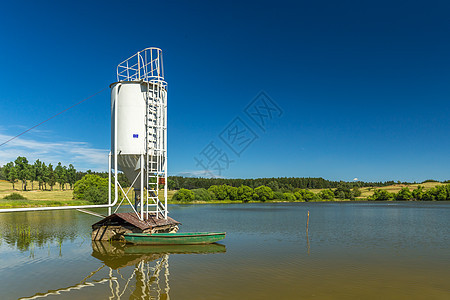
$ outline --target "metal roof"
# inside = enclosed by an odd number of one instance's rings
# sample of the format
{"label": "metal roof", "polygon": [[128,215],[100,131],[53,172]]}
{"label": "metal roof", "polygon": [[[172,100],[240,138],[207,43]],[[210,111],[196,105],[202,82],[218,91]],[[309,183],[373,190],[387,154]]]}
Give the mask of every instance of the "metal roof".
{"label": "metal roof", "polygon": [[144,231],[144,230],[152,228],[161,226],[177,224],[181,224],[181,223],[169,217],[166,219],[160,214],[159,218],[156,218],[156,213],[150,213],[146,215],[144,213],[144,221],[139,220],[138,216],[133,212],[129,212],[127,213],[115,213],[92,225],[93,230],[96,226],[101,226],[105,224],[105,223],[117,221],[116,222],[124,221]]}

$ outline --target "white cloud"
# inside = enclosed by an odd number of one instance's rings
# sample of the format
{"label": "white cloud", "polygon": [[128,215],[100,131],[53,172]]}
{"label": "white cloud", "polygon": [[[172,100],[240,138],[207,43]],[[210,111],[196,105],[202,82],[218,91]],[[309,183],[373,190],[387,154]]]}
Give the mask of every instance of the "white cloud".
{"label": "white cloud", "polygon": [[176,176],[191,177],[195,177],[214,178],[225,178],[219,174],[215,174],[218,173],[218,172],[214,170],[193,170],[189,171],[184,171],[176,173],[175,177]]}
{"label": "white cloud", "polygon": [[[85,170],[89,169],[97,171],[107,171],[108,165],[108,156],[109,150],[92,148],[87,142],[77,142],[65,141],[55,142],[39,141],[27,138],[19,137],[0,147],[0,165],[4,165],[8,162],[13,161],[19,156],[25,156],[31,164],[38,159],[46,163],[56,164],[60,162],[65,165],[73,164],[77,170]],[[6,135],[0,133],[0,141],[3,142],[13,137]]]}

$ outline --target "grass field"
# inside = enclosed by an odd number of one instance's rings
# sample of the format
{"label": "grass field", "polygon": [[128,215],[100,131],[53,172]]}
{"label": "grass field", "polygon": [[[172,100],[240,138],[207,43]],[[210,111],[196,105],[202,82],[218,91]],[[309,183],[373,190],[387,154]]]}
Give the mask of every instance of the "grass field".
{"label": "grass field", "polygon": [[402,189],[404,187],[408,187],[410,191],[416,189],[419,185],[424,187],[425,190],[432,188],[439,185],[443,185],[443,183],[437,182],[424,182],[426,183],[416,184],[396,184],[388,186],[382,187],[365,187],[360,189],[362,198],[365,198],[369,196],[373,195],[374,190],[377,189],[385,190],[392,193],[396,193]]}

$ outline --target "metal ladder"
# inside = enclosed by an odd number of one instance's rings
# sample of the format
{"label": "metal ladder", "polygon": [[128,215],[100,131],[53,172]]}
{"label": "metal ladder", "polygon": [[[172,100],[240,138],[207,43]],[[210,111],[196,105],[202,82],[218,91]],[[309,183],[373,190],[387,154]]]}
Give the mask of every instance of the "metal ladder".
{"label": "metal ladder", "polygon": [[157,217],[162,216],[167,219],[167,190],[167,186],[164,181],[164,205],[160,200],[160,186],[162,183],[161,178],[166,178],[165,173],[166,160],[165,145],[166,141],[165,136],[166,126],[163,119],[165,106],[162,90],[164,88],[160,82],[147,82],[146,101],[147,101],[146,136],[147,140],[146,171],[146,183],[147,191],[146,198],[147,212],[150,205],[153,206]]}

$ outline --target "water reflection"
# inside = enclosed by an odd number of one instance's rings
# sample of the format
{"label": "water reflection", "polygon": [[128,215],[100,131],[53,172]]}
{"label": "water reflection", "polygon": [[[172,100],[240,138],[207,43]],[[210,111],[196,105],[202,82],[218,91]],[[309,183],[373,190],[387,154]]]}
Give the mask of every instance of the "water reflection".
{"label": "water reflection", "polygon": [[8,213],[0,214],[0,246],[2,241],[10,246],[17,249],[22,252],[26,251],[30,251],[30,256],[36,247],[42,248],[47,245],[54,244],[58,244],[60,249],[64,241],[69,241],[73,242],[77,237],[86,238],[90,239],[89,227],[85,228],[80,228],[79,221],[84,220],[80,213],[70,211],[50,211],[46,212],[30,212]]}
{"label": "water reflection", "polygon": [[169,299],[169,293],[170,289],[169,282],[169,256],[172,254],[205,254],[222,253],[226,252],[226,247],[221,244],[197,245],[142,246],[134,245],[128,245],[120,242],[98,241],[92,241],[92,256],[102,262],[101,266],[93,270],[84,278],[79,283],[43,293],[37,293],[30,297],[20,299],[35,299],[45,297],[52,295],[59,295],[63,293],[107,283],[109,284],[109,299]]}

